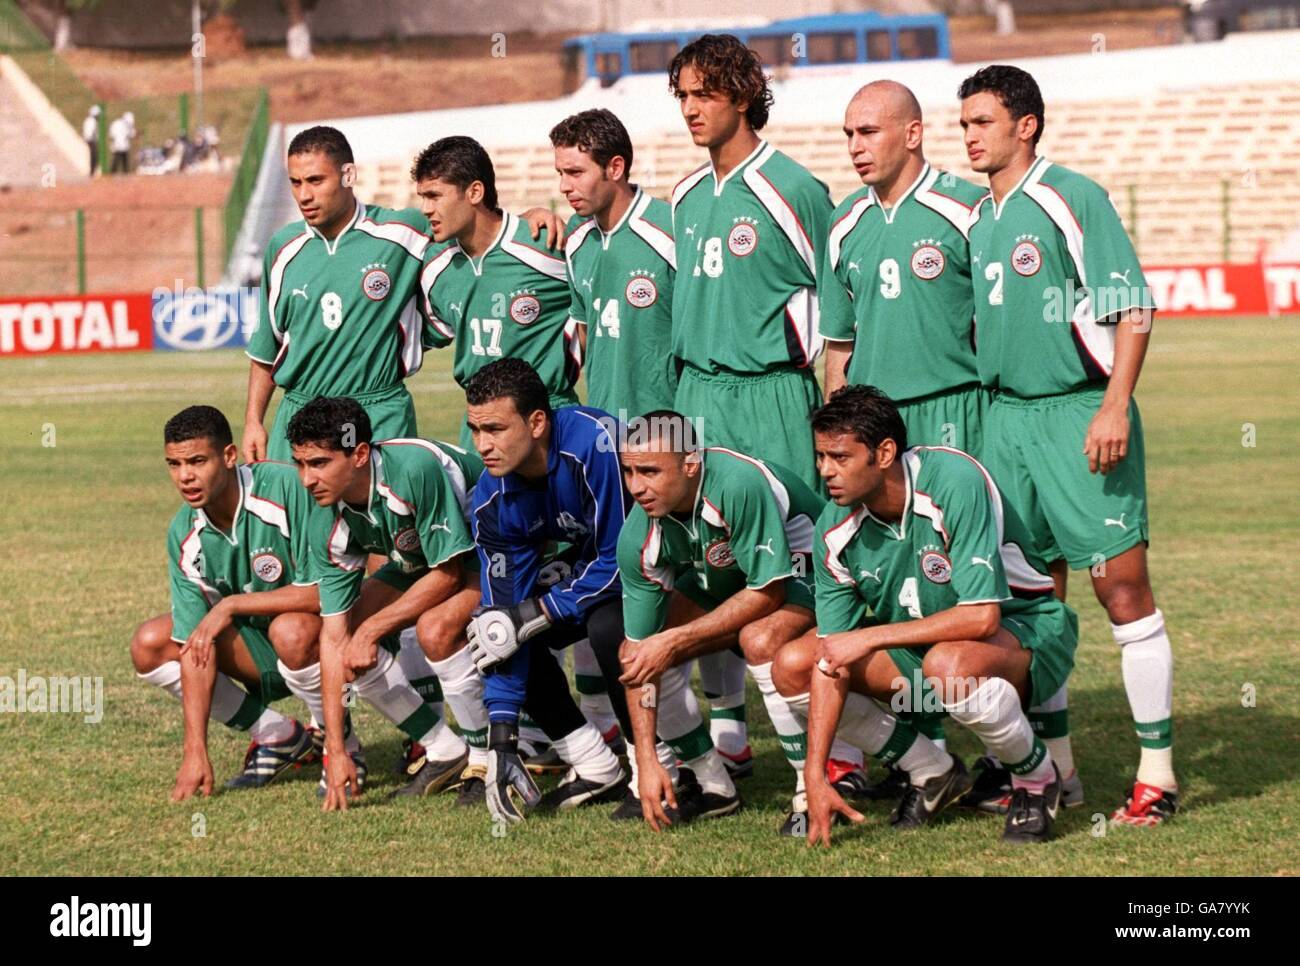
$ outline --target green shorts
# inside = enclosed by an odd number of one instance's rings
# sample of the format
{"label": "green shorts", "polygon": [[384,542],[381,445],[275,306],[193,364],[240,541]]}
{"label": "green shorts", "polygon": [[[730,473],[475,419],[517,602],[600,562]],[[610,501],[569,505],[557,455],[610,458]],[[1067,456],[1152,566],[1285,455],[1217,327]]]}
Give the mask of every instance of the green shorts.
{"label": "green shorts", "polygon": [[1088,459],[1083,450],[1087,429],[1103,399],[1103,388],[1087,388],[1060,395],[1027,399],[996,393],[986,423],[983,461],[1006,499],[1020,512],[1046,561],[1064,558],[1072,569],[1090,568],[1149,540],[1143,433],[1136,401],[1129,401],[1130,437],[1127,456],[1107,475],[1089,472]]}
{"label": "green shorts", "polygon": [[[1038,613],[1002,616],[1001,626],[1018,639],[1022,647],[1031,651],[1029,708],[1041,705],[1056,694],[1066,682],[1074,666],[1074,655],[1078,640],[1077,616],[1074,611],[1057,599],[1043,600]],[[895,648],[887,651],[899,673],[909,683],[922,680],[922,663],[929,646],[916,648]],[[937,697],[929,697],[929,684],[923,684],[923,703],[910,709],[914,714],[939,708]]]}
{"label": "green shorts", "polygon": [[674,409],[686,416],[698,418],[702,445],[725,447],[759,459],[776,463],[792,471],[817,493],[825,494],[824,485],[816,470],[810,415],[822,402],[815,377],[810,369],[786,369],[755,375],[713,374],[686,365],[682,372],[675,397]]}
{"label": "green shorts", "polygon": [[242,618],[236,618],[233,622],[238,633],[248,650],[259,672],[260,682],[258,688],[260,698],[266,704],[292,695],[278,668],[278,657],[271,643],[267,629]]}
{"label": "green shorts", "polygon": [[[372,441],[379,442],[388,439],[413,437],[417,435],[414,403],[404,384],[389,389],[365,394],[352,394],[353,398],[362,405],[371,421]],[[286,436],[289,420],[314,397],[293,391],[286,391],[278,406],[268,440],[268,459],[289,462],[293,459]]]}
{"label": "green shorts", "polygon": [[909,445],[945,446],[963,451],[982,461],[982,450],[985,423],[992,395],[988,389],[977,385],[963,387],[926,397],[899,403],[898,410],[906,427]]}
{"label": "green shorts", "polygon": [[[549,403],[552,410],[573,406],[581,404],[575,392],[571,391],[560,394],[553,394],[549,396]],[[462,424],[459,435],[459,446],[471,453],[476,453],[466,416],[462,420]]]}
{"label": "green shorts", "polygon": [[[365,579],[376,579],[403,594],[428,571],[422,571],[414,573],[407,573],[398,563],[390,560]],[[379,644],[391,653],[396,655],[401,645],[399,633],[392,633],[380,639]]]}
{"label": "green shorts", "polygon": [[[701,587],[696,574],[692,570],[675,581],[675,589],[706,611],[711,611],[723,602]],[[786,603],[804,607],[815,615],[815,601],[811,577],[805,578],[792,577],[786,580]],[[811,554],[801,554],[805,559],[805,573],[812,574],[812,565]]]}

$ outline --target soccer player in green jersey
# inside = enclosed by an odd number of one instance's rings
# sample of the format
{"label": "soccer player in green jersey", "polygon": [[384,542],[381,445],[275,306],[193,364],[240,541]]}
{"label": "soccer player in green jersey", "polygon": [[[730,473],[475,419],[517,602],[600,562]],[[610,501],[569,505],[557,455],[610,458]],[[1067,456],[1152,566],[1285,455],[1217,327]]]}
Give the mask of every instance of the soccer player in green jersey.
{"label": "soccer player in green jersey", "polygon": [[977,71],[960,85],[961,123],[972,168],[989,176],[990,192],[973,210],[969,236],[974,283],[978,366],[982,382],[996,393],[986,423],[984,452],[994,477],[1023,516],[1052,567],[1059,595],[1064,599],[1067,569],[1090,568],[1094,592],[1107,613],[1122,656],[1122,673],[1141,749],[1134,790],[1111,818],[1118,823],[1151,826],[1170,818],[1177,809],[1177,785],[1172,762],[1172,652],[1162,612],[1157,608],[1148,575],[1146,546],[1149,539],[1142,425],[1133,395],[1150,338],[1154,302],[1131,243],[1105,190],[1093,181],[1035,154],[1044,123],[1043,100],[1033,77],[1013,66],[995,65]]}
{"label": "soccer player in green jersey", "polygon": [[873,387],[850,386],[838,391],[812,418],[819,464],[832,501],[818,521],[815,552],[817,636],[782,650],[778,677],[781,690],[797,703],[806,687],[809,701],[808,842],[829,844],[832,817],[863,820],[820,775],[835,730],[882,760],[900,762],[912,782],[892,818],[896,828],[919,827],[971,787],[963,764],[870,700],[886,701],[895,710],[940,707],[973,732],[1012,771],[1013,791],[1002,838],[1012,842],[1046,841],[1061,801],[1061,777],[1045,744],[1035,735],[1025,710],[1058,692],[1071,672],[1077,637],[1077,617],[1053,592],[1053,581],[1014,508],[1004,501],[992,477],[972,456],[947,447],[908,446],[907,429],[891,400]]}
{"label": "soccer player in green jersey", "polygon": [[858,90],[846,109],[844,128],[851,159],[865,186],[842,201],[832,215],[821,290],[821,333],[827,341],[825,398],[847,383],[876,385],[897,404],[913,443],[951,446],[978,456],[981,426],[991,394],[979,384],[973,340],[972,284],[966,234],[971,209],[984,194],[983,189],[931,166],[924,158],[921,107],[910,90],[897,82],[882,79]]}
{"label": "soccer player in green jersey", "polygon": [[[570,296],[565,261],[547,251],[545,244],[533,240],[528,223],[498,207],[493,165],[486,151],[472,138],[456,136],[435,141],[416,157],[411,174],[434,240],[425,254],[420,286],[428,322],[426,345],[443,348],[455,341],[454,378],[462,388],[481,367],[498,358],[513,357],[527,361],[544,381],[554,409],[578,403],[573,387],[581,364],[575,326],[569,322]],[[461,445],[468,449],[473,445],[467,427],[462,424]]]}
{"label": "soccer player in green jersey", "polygon": [[[673,409],[692,417],[703,417],[703,444],[729,447],[789,467],[812,488],[819,489],[807,417],[821,400],[812,368],[823,347],[818,324],[817,275],[833,206],[827,188],[796,162],[761,139],[758,133],[766,124],[773,99],[758,56],[733,36],[706,34],[682,49],[670,65],[669,80],[694,143],[708,150],[709,161],[677,184],[671,200],[679,271],[673,301],[673,351],[682,370]],[[701,661],[702,681],[710,696],[719,739],[735,743],[729,748],[719,745],[740,775],[752,769],[743,715],[744,669],[727,651]]]}
{"label": "soccer player in green jersey", "polygon": [[561,192],[576,212],[568,224],[565,248],[572,299],[570,313],[584,357],[589,405],[609,413],[624,423],[641,413],[670,408],[676,391],[677,375],[671,347],[675,258],[671,208],[627,180],[634,153],[629,135],[620,120],[606,109],[584,111],[563,120],[550,131]]}
{"label": "soccer player in green jersey", "polygon": [[[626,639],[621,652],[635,739],[638,810],[655,829],[670,818],[662,802],[677,807],[669,774],[655,753],[655,735],[665,739],[698,780],[702,789],[681,812],[682,819],[733,812],[740,802],[689,693],[690,658],[736,646],[744,655],[797,780],[795,803],[781,834],[802,834],[805,730],[772,683],[772,662],[782,647],[814,626],[814,599],[809,574],[812,530],[825,502],[789,470],[724,448],[697,448],[692,422],[672,411],[658,411],[632,420],[620,456],[628,489],[637,502],[619,536],[618,555]],[[654,686],[655,701],[645,701],[645,687]]]}
{"label": "soccer player in green jersey", "polygon": [[672,61],[668,77],[695,145],[708,149],[709,160],[674,188],[672,206],[678,268],[673,301],[673,351],[683,365],[674,410],[703,419],[704,444],[724,446],[787,466],[814,489],[821,485],[816,473],[807,417],[821,400],[812,366],[823,348],[818,325],[817,273],[833,207],[827,188],[799,164],[758,137],[768,118],[772,97],[759,57],[732,35],[706,34],[683,48]]}
{"label": "soccer player in green jersey", "polygon": [[313,739],[302,725],[267,706],[293,690],[320,721],[320,686],[297,680],[301,670],[315,666],[319,626],[317,592],[311,581],[304,514],[315,509],[303,496],[290,466],[268,462],[240,466],[228,421],[218,409],[193,405],[170,418],[164,427],[164,454],[171,479],[186,503],[173,518],[167,537],[172,611],[141,624],[130,645],[137,676],[183,701],[185,725],[184,757],[171,795],[174,802],[213,791],[213,770],[207,754],[206,722],[209,717],[252,735],[242,772],[226,784],[228,788],[262,787],[290,768],[313,760]]}
{"label": "soccer player in green jersey", "polygon": [[[825,397],[847,383],[874,385],[886,392],[898,406],[912,443],[952,446],[979,457],[982,425],[991,394],[979,382],[974,353],[972,289],[966,231],[971,209],[984,190],[929,165],[923,155],[923,121],[919,103],[907,87],[886,79],[861,87],[847,106],[844,127],[850,158],[865,187],[843,200],[833,213],[820,289],[822,334],[827,340]],[[981,769],[979,777],[996,776],[997,782],[981,781],[967,798],[1001,802],[1010,796],[1010,776],[998,768]],[[874,793],[886,798],[905,790],[906,778],[891,768]],[[941,717],[919,715],[913,722],[942,745],[944,733]]]}
{"label": "soccer player in green jersey", "polygon": [[[425,757],[398,795],[424,795],[444,788],[459,779],[470,757],[466,743],[421,700],[396,659],[398,631],[415,624],[430,654],[447,658],[455,649],[455,640],[433,640],[433,632],[446,621],[418,624],[425,613],[447,602],[463,611],[466,622],[476,594],[464,593],[473,547],[463,515],[468,476],[476,476],[482,464],[468,453],[415,438],[374,442],[367,412],[357,401],[341,397],[319,397],[308,402],[291,420],[287,431],[301,483],[320,506],[333,509],[316,520],[310,539],[319,581],[321,617],[321,675],[326,725],[324,810],[346,809],[348,794],[360,791],[362,780],[345,742],[343,693],[345,681],[423,749]],[[449,674],[443,682],[447,698],[470,736],[486,736],[486,714],[476,721],[468,697],[482,705],[482,685],[476,674]],[[365,575],[366,554],[384,554],[390,560],[368,579]]]}
{"label": "soccer player in green jersey", "polygon": [[[575,114],[556,125],[550,132],[561,191],[575,212],[567,227],[565,250],[571,296],[570,314],[585,367],[588,403],[625,423],[638,414],[672,407],[678,374],[671,348],[671,312],[675,264],[670,206],[629,181],[634,149],[623,123],[607,109],[592,109]],[[615,716],[589,642],[574,645],[575,684],[583,713],[609,739],[617,733]]]}
{"label": "soccer player in green jersey", "polygon": [[[422,364],[424,322],[418,277],[429,238],[427,220],[413,208],[396,211],[361,203],[353,192],[356,171],[350,144],[336,128],[317,126],[298,133],[290,143],[287,162],[290,185],[303,219],[278,230],[265,249],[262,285],[262,311],[246,352],[251,360],[243,449],[246,459],[291,459],[284,432],[292,415],[311,398],[321,394],[350,396],[365,405],[378,438],[414,436],[416,430],[414,405],[402,382]],[[262,421],[276,385],[286,390],[269,436]]]}

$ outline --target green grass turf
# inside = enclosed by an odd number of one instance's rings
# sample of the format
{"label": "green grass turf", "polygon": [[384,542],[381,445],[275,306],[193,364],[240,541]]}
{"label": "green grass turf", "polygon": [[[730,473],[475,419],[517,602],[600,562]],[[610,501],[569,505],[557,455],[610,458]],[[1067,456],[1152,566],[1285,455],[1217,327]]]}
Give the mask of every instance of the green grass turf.
{"label": "green grass turf", "polygon": [[[497,839],[485,811],[456,811],[449,796],[398,804],[386,803],[400,735],[366,708],[358,719],[375,781],[360,805],[345,815],[319,813],[314,773],[264,789],[172,806],[166,799],[180,759],[181,719],[176,702],[134,678],[126,650],[136,623],[167,608],[164,530],[178,503],[161,462],[161,425],[169,415],[190,402],[216,403],[235,420],[242,412],[246,362],[239,352],[74,357],[0,362],[0,437],[7,461],[0,479],[0,672],[103,676],[104,720],[93,726],[70,714],[0,714],[0,868],[11,874],[504,874],[508,873],[739,874],[1300,874],[1300,700],[1296,627],[1300,603],[1294,588],[1300,503],[1300,410],[1296,382],[1300,353],[1296,322],[1259,319],[1159,323],[1139,394],[1146,423],[1153,537],[1151,565],[1157,597],[1167,616],[1176,657],[1175,745],[1184,811],[1169,828],[1094,832],[1093,814],[1115,808],[1132,779],[1137,754],[1115,647],[1082,573],[1073,577],[1073,600],[1081,610],[1081,644],[1072,689],[1075,748],[1087,795],[1086,807],[1064,814],[1054,843],[1029,850],[1001,846],[999,819],[956,813],[920,834],[898,835],[887,826],[884,806],[871,807],[865,826],[838,834],[835,849],[815,852],[774,836],[791,791],[791,776],[753,688],[748,702],[758,774],[741,785],[747,808],[734,817],[660,835],[607,820],[608,807],[531,821]],[[411,383],[425,434],[453,440],[462,410],[448,373],[449,353],[438,353]],[[238,769],[244,738],[214,725],[210,748],[219,780]],[[953,746],[969,760],[977,751],[970,736],[951,726]],[[1256,707],[1244,708],[1241,695],[1244,683],[1255,686]],[[196,812],[205,817],[206,837],[192,835]],[[1255,426],[1255,446],[1242,446],[1245,423]],[[56,446],[41,445],[51,426]]]}

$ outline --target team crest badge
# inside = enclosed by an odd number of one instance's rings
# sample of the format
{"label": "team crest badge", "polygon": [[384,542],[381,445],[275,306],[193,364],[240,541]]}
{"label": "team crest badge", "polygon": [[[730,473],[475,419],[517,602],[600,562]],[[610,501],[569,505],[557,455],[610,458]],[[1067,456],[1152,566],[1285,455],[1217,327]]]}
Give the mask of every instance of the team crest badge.
{"label": "team crest badge", "polygon": [[658,292],[652,276],[648,274],[636,274],[631,279],[626,287],[625,296],[627,303],[636,308],[648,308],[657,301]]}
{"label": "team crest badge", "polygon": [[399,531],[394,537],[394,545],[398,551],[409,552],[418,551],[421,547],[418,534],[415,528],[408,527]]}
{"label": "team crest badge", "polygon": [[946,267],[946,260],[942,251],[934,240],[922,240],[918,245],[911,258],[911,268],[915,276],[926,281],[932,280],[939,277]]}
{"label": "team crest badge", "polygon": [[723,569],[733,566],[736,561],[728,540],[719,538],[709,545],[705,553],[706,562],[715,569]]}
{"label": "team crest badge", "polygon": [[539,300],[533,294],[518,294],[511,300],[509,311],[510,317],[517,323],[523,325],[530,325],[539,318],[541,309]]}
{"label": "team crest badge", "polygon": [[746,257],[756,249],[758,241],[758,233],[755,225],[747,221],[740,221],[735,224],[728,235],[727,246],[730,252],[737,257]]}
{"label": "team crest badge", "polygon": [[1036,239],[1029,236],[1022,236],[1013,250],[1010,261],[1013,268],[1018,274],[1028,277],[1037,273],[1042,265],[1042,254],[1035,243]]}
{"label": "team crest badge", "polygon": [[266,583],[275,583],[281,578],[284,572],[283,562],[272,552],[261,552],[254,556],[251,563],[254,574],[262,581]]}
{"label": "team crest badge", "polygon": [[362,282],[362,288],[366,297],[374,301],[380,301],[387,297],[391,289],[391,279],[387,272],[379,268],[375,268],[365,273]]}
{"label": "team crest badge", "polygon": [[925,577],[933,583],[942,584],[950,582],[952,575],[952,565],[950,559],[944,554],[937,551],[927,551],[921,558],[921,569]]}

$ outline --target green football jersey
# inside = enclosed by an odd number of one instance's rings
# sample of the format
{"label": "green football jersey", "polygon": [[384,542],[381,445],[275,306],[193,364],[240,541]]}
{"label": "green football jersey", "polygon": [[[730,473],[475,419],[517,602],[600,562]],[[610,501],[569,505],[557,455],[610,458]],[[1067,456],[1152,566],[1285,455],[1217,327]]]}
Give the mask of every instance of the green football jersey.
{"label": "green football jersey", "polygon": [[574,325],[568,321],[570,298],[565,261],[547,252],[542,240],[533,241],[527,223],[510,213],[504,214],[500,231],[489,248],[475,260],[469,257],[455,239],[441,245],[431,245],[426,254],[421,284],[429,326],[426,330],[426,346],[441,348],[455,342],[453,376],[463,388],[479,369],[500,357],[522,358],[536,370],[552,396],[569,392],[577,378],[580,362]]}
{"label": "green football jersey", "polygon": [[846,375],[848,384],[874,385],[899,403],[979,383],[973,343],[973,295],[966,232],[971,210],[985,193],[974,185],[925,164],[916,182],[891,209],[883,208],[873,188],[866,186],[848,197],[835,209],[826,247],[820,299],[821,334],[828,340],[852,341],[853,347]]}
{"label": "green football jersey", "polygon": [[1134,249],[1104,188],[1083,176],[1039,157],[1016,186],[996,205],[990,193],[975,207],[969,231],[975,298],[977,364],[983,384],[1024,398],[1060,394],[1109,377],[1114,362],[1115,324],[1129,309],[1155,306]]}
{"label": "green football jersey", "polygon": [[608,234],[602,231],[594,218],[574,218],[569,222],[566,249],[571,293],[570,320],[586,328],[585,360],[588,404],[624,420],[656,410],[672,409],[677,380],[676,363],[672,353],[672,303],[676,267],[670,206],[638,189],[626,213]]}
{"label": "green football jersey", "polygon": [[466,520],[470,493],[484,467],[478,456],[450,443],[413,439],[390,439],[371,448],[370,493],[364,509],[341,501],[314,526],[311,541],[319,583],[322,616],[346,612],[359,596],[368,554],[385,554],[407,574],[420,575],[443,562],[475,549]]}
{"label": "green football jersey", "polygon": [[397,211],[358,202],[354,218],[334,240],[327,240],[304,222],[294,222],[273,235],[264,255],[261,310],[258,323],[249,340],[247,354],[255,360],[274,366],[274,381],[282,387],[309,396],[366,394],[393,388],[422,366],[424,324],[419,279],[423,257],[429,243],[427,219],[413,208]]}
{"label": "green football jersey", "polygon": [[703,372],[764,373],[779,368],[811,366],[823,345],[818,324],[817,274],[833,208],[827,187],[799,164],[763,141],[752,154],[719,181],[709,163],[689,175],[674,188],[672,213],[679,268],[673,299],[673,352],[680,359]]}
{"label": "green football jersey", "polygon": [[722,448],[700,449],[703,460],[696,503],[687,519],[674,515],[652,520],[640,505],[634,507],[619,535],[617,554],[623,593],[624,628],[629,639],[640,640],[660,631],[665,623],[672,589],[678,580],[692,576],[697,589],[719,604],[743,588],[759,589],[775,580],[789,578],[807,585],[814,528],[825,502],[788,469]]}
{"label": "green football jersey", "polygon": [[[212,607],[223,597],[316,582],[309,546],[312,523],[329,518],[301,485],[295,468],[284,463],[260,462],[236,467],[241,496],[230,531],[225,533],[209,520],[204,510],[183,506],[174,517],[167,532],[173,639],[183,643]],[[266,628],[270,618],[251,617],[249,623]]]}
{"label": "green football jersey", "polygon": [[1004,616],[1034,613],[1053,604],[1053,582],[1021,519],[1004,500],[985,467],[961,451],[941,447],[917,446],[904,452],[902,463],[906,479],[906,502],[902,518],[893,523],[880,520],[864,505],[848,508],[829,503],[818,522],[814,554],[818,631],[821,636],[857,629],[869,613],[885,624],[922,618],[961,604],[999,602]]}

